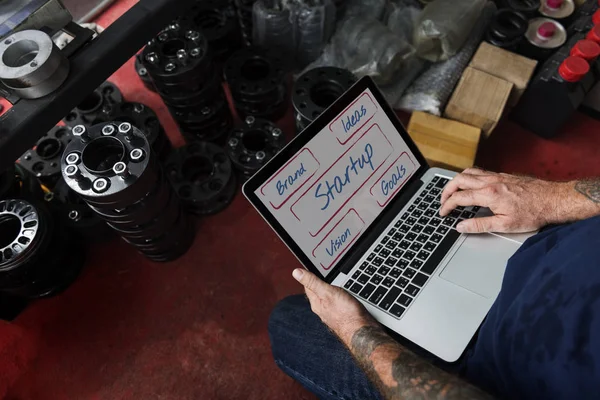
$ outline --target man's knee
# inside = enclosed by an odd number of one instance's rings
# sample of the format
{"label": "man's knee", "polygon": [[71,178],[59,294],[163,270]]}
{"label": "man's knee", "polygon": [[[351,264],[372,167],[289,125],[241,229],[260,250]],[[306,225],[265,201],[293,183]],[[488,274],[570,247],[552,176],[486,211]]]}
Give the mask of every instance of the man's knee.
{"label": "man's knee", "polygon": [[302,329],[298,325],[308,313],[312,313],[309,303],[305,295],[294,295],[285,298],[278,302],[271,313],[268,326],[269,333],[271,337],[285,334],[291,330],[295,330]]}

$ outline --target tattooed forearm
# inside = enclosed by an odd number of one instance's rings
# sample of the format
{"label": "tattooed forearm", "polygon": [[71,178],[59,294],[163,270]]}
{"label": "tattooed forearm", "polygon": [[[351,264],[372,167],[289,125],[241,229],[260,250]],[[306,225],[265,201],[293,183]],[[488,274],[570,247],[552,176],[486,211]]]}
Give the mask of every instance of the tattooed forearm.
{"label": "tattooed forearm", "polygon": [[360,365],[372,381],[377,385],[386,400],[407,399],[490,399],[491,397],[487,394],[457,377],[440,370],[411,352],[403,348],[389,336],[378,326],[366,326],[356,331],[351,342],[351,350]]}
{"label": "tattooed forearm", "polygon": [[578,192],[582,194],[595,203],[600,203],[600,180],[582,180],[584,181],[579,181],[575,184],[575,188]]}

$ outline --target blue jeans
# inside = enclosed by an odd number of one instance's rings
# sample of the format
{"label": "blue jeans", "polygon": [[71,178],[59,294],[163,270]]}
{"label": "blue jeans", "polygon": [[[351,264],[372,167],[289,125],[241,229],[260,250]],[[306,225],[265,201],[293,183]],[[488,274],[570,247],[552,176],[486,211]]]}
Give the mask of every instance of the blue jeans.
{"label": "blue jeans", "polygon": [[350,400],[383,399],[375,387],[371,384],[364,373],[357,365],[348,350],[311,310],[309,302],[304,295],[295,295],[287,298],[278,303],[271,315],[269,322],[269,332],[273,355],[276,363],[283,371],[321,399],[330,400]]}

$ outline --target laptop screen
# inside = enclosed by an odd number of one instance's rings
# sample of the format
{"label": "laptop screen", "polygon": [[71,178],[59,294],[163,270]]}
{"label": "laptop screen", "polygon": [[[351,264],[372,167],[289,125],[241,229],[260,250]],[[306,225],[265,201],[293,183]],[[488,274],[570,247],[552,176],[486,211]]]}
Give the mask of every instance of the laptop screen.
{"label": "laptop screen", "polygon": [[389,106],[382,105],[369,87],[353,98],[348,106],[324,123],[322,128],[278,169],[265,179],[263,183],[253,193],[325,278],[331,273],[344,255],[398,194],[400,190],[419,169],[421,165],[399,131],[386,112]]}

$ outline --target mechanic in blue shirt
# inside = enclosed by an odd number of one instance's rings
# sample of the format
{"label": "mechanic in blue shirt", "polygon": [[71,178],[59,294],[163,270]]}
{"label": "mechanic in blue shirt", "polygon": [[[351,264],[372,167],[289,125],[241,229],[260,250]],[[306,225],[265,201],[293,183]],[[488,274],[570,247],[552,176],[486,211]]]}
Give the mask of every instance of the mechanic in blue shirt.
{"label": "mechanic in blue shirt", "polygon": [[441,216],[446,215],[457,206],[486,206],[494,212],[495,216],[464,221],[457,228],[462,232],[530,232],[550,225],[563,224],[547,228],[528,240],[508,262],[500,294],[481,327],[478,335],[459,363],[451,366],[416,354],[409,343],[391,337],[366,311],[361,304],[343,290],[326,284],[308,271],[297,269],[292,274],[305,288],[306,296],[292,296],[280,302],[271,316],[269,328],[274,358],[281,369],[323,399],[475,399],[502,398],[579,399],[600,398],[600,179],[571,182],[551,182],[525,177],[494,173],[470,168],[459,175],[447,185],[442,195]]}

